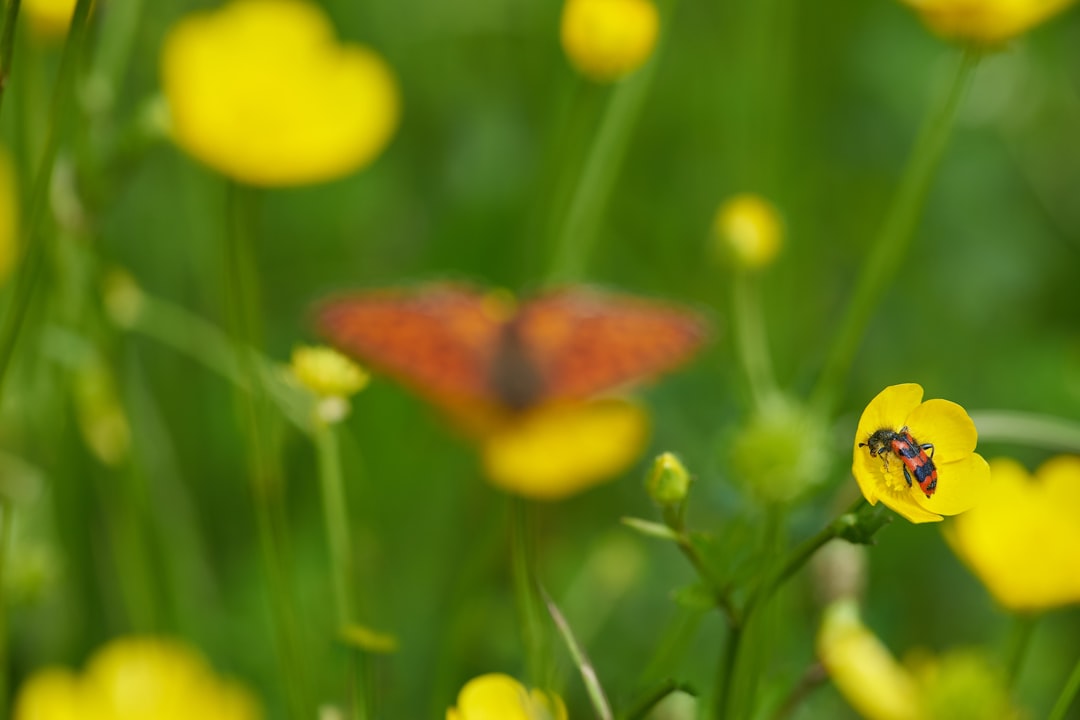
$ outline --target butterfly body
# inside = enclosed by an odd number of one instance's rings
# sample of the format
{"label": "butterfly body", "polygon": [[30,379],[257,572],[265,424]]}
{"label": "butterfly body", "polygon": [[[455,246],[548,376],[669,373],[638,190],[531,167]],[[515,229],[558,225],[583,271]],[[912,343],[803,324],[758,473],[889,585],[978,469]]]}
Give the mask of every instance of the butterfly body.
{"label": "butterfly body", "polygon": [[318,327],[335,345],[452,412],[478,407],[513,415],[545,403],[573,402],[667,370],[687,359],[706,337],[706,323],[697,313],[663,303],[581,287],[562,288],[516,305],[505,298],[459,285],[435,285],[416,288],[367,291],[330,300],[318,310]]}

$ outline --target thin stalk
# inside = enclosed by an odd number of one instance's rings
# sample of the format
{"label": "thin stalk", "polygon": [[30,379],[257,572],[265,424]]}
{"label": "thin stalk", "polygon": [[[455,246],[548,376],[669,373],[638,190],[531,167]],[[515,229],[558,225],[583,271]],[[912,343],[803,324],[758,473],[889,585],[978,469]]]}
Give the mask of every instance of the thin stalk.
{"label": "thin stalk", "polygon": [[[630,137],[651,86],[658,62],[659,46],[652,58],[640,69],[618,83],[610,99],[599,129],[593,141],[580,177],[572,195],[569,208],[555,241],[549,279],[561,282],[580,280],[584,274],[590,257],[598,239],[598,227],[626,152]],[[668,19],[673,14],[670,8],[666,14]]]}
{"label": "thin stalk", "polygon": [[969,413],[977,429],[980,441],[989,442],[1013,443],[1051,450],[1080,453],[1080,423],[1072,420],[1034,413],[992,410],[976,411]]}
{"label": "thin stalk", "polygon": [[21,0],[6,0],[3,19],[2,30],[0,30],[0,108],[2,108],[2,103],[6,86],[11,74],[11,70],[14,52],[16,23],[20,8]]}
{"label": "thin stalk", "polygon": [[1080,689],[1080,658],[1078,660],[1065,684],[1048,717],[1048,720],[1064,720],[1068,711]]}
{"label": "thin stalk", "polygon": [[729,627],[729,633],[726,639],[718,668],[715,703],[715,719],[720,720],[730,717],[729,712],[731,708],[733,695],[732,688],[735,671],[742,643],[745,626],[744,622]]}
{"label": "thin stalk", "polygon": [[289,588],[285,559],[285,538],[280,505],[281,479],[276,457],[277,449],[268,421],[275,417],[272,404],[268,399],[256,359],[248,349],[259,334],[255,313],[257,288],[252,245],[255,217],[254,197],[251,190],[230,185],[230,225],[226,244],[227,292],[230,314],[239,349],[237,359],[243,374],[250,378],[252,393],[237,392],[247,444],[250,483],[263,562],[269,585],[269,593],[283,682],[292,717],[298,720],[309,716],[312,705],[308,701],[306,676],[297,618]]}
{"label": "thin stalk", "polygon": [[932,183],[949,139],[959,105],[969,80],[980,58],[978,51],[969,49],[964,51],[951,84],[938,105],[931,110],[919,134],[891,206],[879,231],[875,237],[858,276],[855,288],[812,397],[815,404],[827,410],[836,402],[840,384],[850,368],[867,326],[882,296],[903,264]]}
{"label": "thin stalk", "polygon": [[[78,0],[63,51],[59,72],[52,98],[45,144],[29,196],[29,211],[22,231],[21,256],[14,275],[12,297],[0,331],[0,399],[3,395],[3,387],[45,259],[47,239],[39,230],[48,204],[53,169],[60,144],[60,127],[69,115],[68,108],[74,97],[76,75],[88,24],[92,0]],[[12,4],[8,5],[8,16],[12,16]],[[8,0],[16,6],[18,0]],[[9,28],[5,23],[5,37]]]}
{"label": "thin stalk", "polygon": [[536,564],[535,529],[529,501],[511,496],[512,567],[516,599],[527,665],[527,675],[533,685],[545,687],[547,680],[548,657],[545,624],[537,579]]}
{"label": "thin stalk", "polygon": [[1007,680],[1009,688],[1016,688],[1030,646],[1038,616],[1025,614],[1016,614],[1010,634],[1007,649]]}
{"label": "thin stalk", "polygon": [[745,272],[738,272],[734,278],[732,292],[735,346],[747,380],[755,406],[760,410],[765,407],[779,395],[768,345],[756,278]]}
{"label": "thin stalk", "polygon": [[605,694],[594,667],[575,636],[567,621],[558,607],[546,592],[541,587],[539,591],[543,601],[546,605],[550,615],[561,634],[574,662],[582,676],[588,695],[599,720],[613,720],[614,716],[609,702]]}
{"label": "thin stalk", "polygon": [[[331,577],[335,602],[335,613],[337,620],[337,632],[341,632],[356,623],[357,605],[352,589],[353,561],[349,516],[337,434],[334,426],[316,418],[313,429],[328,545],[331,561]],[[366,686],[367,674],[364,670],[364,657],[351,657],[349,664],[349,680],[352,703],[352,717],[356,720],[366,720],[369,716],[369,700],[371,694]],[[361,654],[360,649],[350,648],[350,653]]]}
{"label": "thin stalk", "polygon": [[6,720],[10,706],[8,681],[9,675],[9,667],[8,616],[7,612],[9,601],[6,593],[8,561],[13,535],[14,508],[12,500],[5,496],[0,496],[0,720]]}

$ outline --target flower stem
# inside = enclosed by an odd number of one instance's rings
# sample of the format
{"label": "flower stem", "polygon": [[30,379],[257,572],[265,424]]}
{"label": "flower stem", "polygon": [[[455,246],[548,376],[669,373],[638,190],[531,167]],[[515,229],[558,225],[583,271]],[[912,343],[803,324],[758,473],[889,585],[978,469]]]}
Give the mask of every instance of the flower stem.
{"label": "flower stem", "polygon": [[1080,660],[1079,658],[1064,686],[1048,717],[1048,720],[1064,720],[1068,711],[1080,689]]}
{"label": "flower stem", "polygon": [[[322,495],[324,519],[332,568],[331,572],[338,633],[356,623],[357,606],[352,590],[353,560],[348,508],[342,471],[337,433],[334,426],[316,418],[313,428],[313,438],[316,449],[318,470]],[[364,669],[365,664],[361,649],[350,648],[350,652],[359,655],[350,660],[350,682],[354,720],[366,720],[370,715],[369,701],[371,694],[366,684],[368,676]]]}
{"label": "flower stem", "polygon": [[[46,236],[39,231],[48,202],[53,170],[60,143],[60,127],[69,115],[68,109],[75,93],[75,78],[89,21],[92,0],[78,0],[63,51],[58,77],[53,91],[45,143],[36,174],[31,186],[27,218],[22,232],[21,255],[14,275],[12,296],[0,332],[0,398],[3,394],[3,384],[10,366],[46,255]],[[9,55],[14,37],[14,17],[19,5],[18,0],[9,0],[0,51]],[[8,72],[10,61],[10,57],[4,59],[0,73]]]}
{"label": "flower stem", "polygon": [[1016,688],[1031,641],[1038,616],[1025,614],[1015,614],[1014,620],[1007,647],[1007,680],[1009,688]]}
{"label": "flower stem", "polygon": [[732,294],[735,346],[745,373],[755,406],[760,410],[779,395],[767,342],[756,278],[749,273],[739,271],[734,277]]}
{"label": "flower stem", "polygon": [[7,0],[0,32],[0,106],[1,108],[5,89],[10,76],[14,49],[16,24],[22,0]]}
{"label": "flower stem", "polygon": [[517,497],[511,497],[512,564],[516,598],[527,665],[527,675],[534,686],[547,687],[547,675],[549,654],[547,648],[546,625],[537,581],[534,512],[528,501]]}
{"label": "flower stem", "polygon": [[255,219],[255,197],[252,190],[229,184],[229,230],[226,244],[227,292],[231,320],[239,349],[237,361],[243,375],[250,378],[251,393],[237,392],[247,444],[250,483],[263,562],[269,585],[269,593],[283,681],[292,717],[297,719],[310,717],[305,668],[296,614],[290,593],[285,562],[285,535],[280,498],[282,487],[274,434],[268,423],[277,416],[268,398],[254,353],[249,349],[259,334],[254,309],[257,290],[252,244]]}
{"label": "flower stem", "polygon": [[1011,411],[986,410],[982,411],[972,411],[970,415],[978,431],[979,440],[985,442],[997,442],[1021,444],[1051,450],[1080,453],[1080,423],[1071,420],[1040,414]]}
{"label": "flower stem", "polygon": [[887,215],[865,259],[839,331],[833,343],[812,398],[815,404],[828,411],[836,401],[840,385],[850,368],[869,321],[881,298],[904,261],[933,180],[947,144],[961,98],[981,55],[975,50],[969,49],[964,51],[951,84],[937,106],[932,109],[920,132]]}

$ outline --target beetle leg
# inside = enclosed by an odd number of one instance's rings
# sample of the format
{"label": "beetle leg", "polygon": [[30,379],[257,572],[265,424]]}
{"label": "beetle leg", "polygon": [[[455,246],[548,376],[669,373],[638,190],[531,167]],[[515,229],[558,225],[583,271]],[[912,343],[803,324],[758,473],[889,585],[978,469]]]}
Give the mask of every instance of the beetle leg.
{"label": "beetle leg", "polygon": [[928,450],[930,458],[933,458],[934,454],[934,445],[931,443],[925,443],[920,446],[922,450]]}
{"label": "beetle leg", "polygon": [[912,478],[906,465],[903,468],[903,473],[906,481],[909,487],[913,486],[912,485]]}

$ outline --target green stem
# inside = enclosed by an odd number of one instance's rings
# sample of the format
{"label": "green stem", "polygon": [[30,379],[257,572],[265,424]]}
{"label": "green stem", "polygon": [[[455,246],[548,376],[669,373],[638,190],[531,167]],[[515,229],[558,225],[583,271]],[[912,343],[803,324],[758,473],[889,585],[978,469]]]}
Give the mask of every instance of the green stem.
{"label": "green stem", "polygon": [[[3,395],[3,385],[9,369],[46,255],[47,236],[39,232],[48,203],[53,169],[60,145],[60,126],[69,116],[68,108],[74,97],[75,77],[89,20],[92,0],[78,0],[63,51],[59,72],[52,98],[45,144],[29,196],[29,210],[22,232],[21,255],[15,274],[10,305],[0,329],[0,399]],[[8,21],[12,22],[12,4],[18,6],[17,0],[10,0],[3,37],[7,37]],[[5,47],[3,52],[10,52],[10,47]]]}
{"label": "green stem", "polygon": [[1079,658],[1064,686],[1048,717],[1048,720],[1064,720],[1068,711],[1080,689],[1080,660]]}
{"label": "green stem", "polygon": [[[624,158],[631,134],[651,86],[658,62],[659,47],[646,65],[618,83],[610,99],[599,129],[594,139],[572,197],[568,211],[556,239],[549,275],[549,279],[561,282],[577,281],[583,277],[590,257],[598,239],[598,226]],[[673,14],[670,8],[666,14],[668,18]]]}
{"label": "green stem", "polygon": [[1041,414],[1010,411],[989,410],[977,411],[971,411],[970,415],[978,431],[979,440],[983,442],[996,442],[1020,444],[1050,450],[1080,453],[1080,423],[1070,420]]}
{"label": "green stem", "polygon": [[312,705],[308,702],[306,675],[296,614],[290,592],[285,561],[285,535],[280,505],[281,481],[277,458],[277,446],[268,423],[275,415],[263,384],[256,357],[250,350],[259,334],[255,312],[257,287],[252,245],[256,213],[254,190],[229,184],[229,230],[226,244],[227,292],[230,314],[239,350],[237,361],[243,375],[250,378],[251,393],[238,392],[237,397],[242,415],[250,467],[249,476],[261,552],[269,586],[269,595],[277,639],[279,659],[286,694],[292,716],[298,720],[309,716]]}
{"label": "green stem", "polygon": [[744,622],[729,627],[729,631],[718,668],[717,685],[715,703],[715,720],[722,720],[731,717],[730,713],[733,695],[732,690],[733,681],[740,651],[745,627]]}
{"label": "green stem", "polygon": [[527,675],[533,686],[546,687],[548,663],[547,641],[536,569],[535,531],[533,513],[528,500],[511,496],[512,565],[516,599],[527,665]]}
{"label": "green stem", "polygon": [[760,411],[779,395],[767,342],[756,278],[745,272],[737,272],[733,280],[732,297],[735,343],[735,347],[744,370],[755,405]]}
{"label": "green stem", "polygon": [[16,24],[20,8],[21,0],[6,0],[2,28],[0,32],[0,107],[2,107],[4,91],[10,78],[14,49]]}
{"label": "green stem", "polygon": [[1015,688],[1019,679],[1028,650],[1030,646],[1038,616],[1023,614],[1014,615],[1014,621],[1007,648],[1007,680],[1009,688]]}
{"label": "green stem", "polygon": [[5,496],[0,496],[0,720],[6,720],[10,704],[8,700],[9,692],[8,682],[9,671],[8,613],[7,580],[8,561],[13,535],[14,508],[12,500]]}
{"label": "green stem", "polygon": [[613,713],[609,702],[604,692],[594,667],[581,646],[559,608],[541,586],[539,593],[548,610],[550,615],[561,634],[574,662],[582,676],[588,695],[599,720],[613,720]]}
{"label": "green stem", "polygon": [[980,56],[976,50],[964,51],[951,84],[938,105],[929,114],[916,141],[890,209],[866,257],[838,333],[832,345],[813,395],[813,403],[829,411],[836,400],[843,380],[849,370],[866,328],[882,296],[903,264],[933,180],[947,144],[961,98]]}
{"label": "green stem", "polygon": [[[353,558],[349,516],[337,434],[335,427],[316,418],[313,425],[313,435],[316,451],[328,545],[332,565],[331,573],[338,633],[355,624],[358,610],[353,592]],[[350,658],[349,676],[354,720],[366,720],[369,716],[369,699],[371,694],[366,686],[367,674],[364,670],[364,657]],[[350,653],[362,654],[359,649],[350,648]]]}

